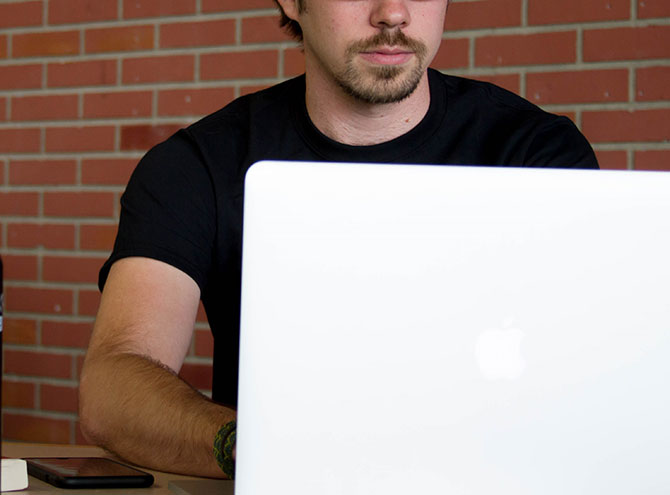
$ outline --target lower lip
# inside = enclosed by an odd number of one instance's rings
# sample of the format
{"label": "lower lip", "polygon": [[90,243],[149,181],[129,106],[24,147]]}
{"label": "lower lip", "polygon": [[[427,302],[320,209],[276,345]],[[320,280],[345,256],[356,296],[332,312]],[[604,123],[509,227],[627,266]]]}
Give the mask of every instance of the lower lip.
{"label": "lower lip", "polygon": [[376,52],[365,52],[360,55],[365,60],[373,64],[386,65],[398,65],[406,63],[412,58],[413,54],[409,52],[390,53]]}

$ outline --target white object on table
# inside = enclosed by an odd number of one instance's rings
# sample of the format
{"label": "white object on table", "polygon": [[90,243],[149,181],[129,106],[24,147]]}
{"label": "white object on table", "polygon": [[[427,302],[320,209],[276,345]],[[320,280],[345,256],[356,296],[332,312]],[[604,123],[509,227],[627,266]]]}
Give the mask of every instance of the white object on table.
{"label": "white object on table", "polygon": [[28,487],[28,478],[26,461],[22,459],[1,459],[1,483],[0,488],[1,492],[10,491],[22,490]]}

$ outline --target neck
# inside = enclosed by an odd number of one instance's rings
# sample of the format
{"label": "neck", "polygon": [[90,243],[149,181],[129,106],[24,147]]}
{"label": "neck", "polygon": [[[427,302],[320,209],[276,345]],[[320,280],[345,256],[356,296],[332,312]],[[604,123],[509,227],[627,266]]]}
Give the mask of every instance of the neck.
{"label": "neck", "polygon": [[416,89],[410,96],[399,102],[384,104],[371,104],[363,102],[343,92],[341,88],[322,83],[315,77],[311,77],[308,70],[306,77],[306,104],[309,116],[313,123],[323,134],[340,143],[355,146],[373,145],[389,141],[408,132],[420,122],[428,111],[430,104],[430,92],[427,73],[425,73]]}

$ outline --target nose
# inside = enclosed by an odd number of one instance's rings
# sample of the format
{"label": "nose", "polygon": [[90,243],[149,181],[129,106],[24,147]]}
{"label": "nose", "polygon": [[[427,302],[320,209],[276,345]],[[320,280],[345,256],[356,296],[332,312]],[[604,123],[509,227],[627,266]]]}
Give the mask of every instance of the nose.
{"label": "nose", "polygon": [[406,4],[407,0],[373,0],[374,5],[371,13],[370,22],[373,26],[382,29],[402,28],[406,26],[410,23],[410,14]]}

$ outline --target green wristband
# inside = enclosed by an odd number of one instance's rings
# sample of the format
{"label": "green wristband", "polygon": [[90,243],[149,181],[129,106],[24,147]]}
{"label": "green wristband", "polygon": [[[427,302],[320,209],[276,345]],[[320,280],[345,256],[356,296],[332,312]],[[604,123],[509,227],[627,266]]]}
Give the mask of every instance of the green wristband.
{"label": "green wristband", "polygon": [[233,451],[236,440],[236,421],[233,420],[222,426],[217,433],[214,440],[213,453],[218,465],[224,473],[230,479],[234,479],[235,471],[235,462],[233,458]]}

